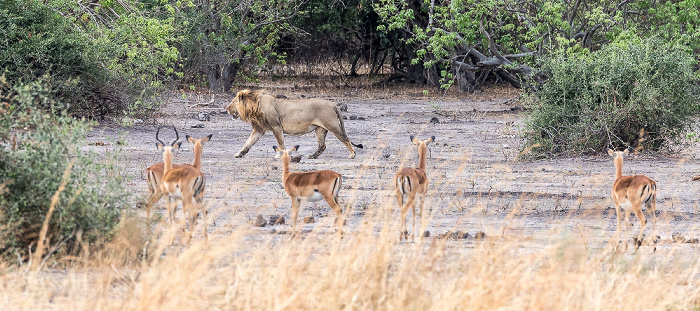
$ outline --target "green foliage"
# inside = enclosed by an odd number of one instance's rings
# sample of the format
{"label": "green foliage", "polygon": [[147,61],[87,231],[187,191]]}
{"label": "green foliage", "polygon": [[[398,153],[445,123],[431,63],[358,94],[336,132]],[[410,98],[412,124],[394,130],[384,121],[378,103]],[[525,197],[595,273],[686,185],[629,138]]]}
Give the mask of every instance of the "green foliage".
{"label": "green foliage", "polygon": [[[248,65],[254,69],[269,61],[283,59],[283,53],[276,54],[274,50],[284,32],[291,29],[288,21],[296,12],[298,5],[295,0],[285,0],[245,1],[236,0],[227,2],[202,1],[195,5],[190,1],[177,1],[172,3],[176,35],[179,41],[177,45],[183,63],[185,83],[199,82],[201,77],[205,77],[211,90],[228,91],[231,87],[234,80]],[[254,75],[256,71],[249,71],[248,74]]]}
{"label": "green foliage", "polygon": [[618,41],[605,47],[600,51],[589,54],[561,54],[543,61],[542,70],[549,78],[542,87],[531,94],[529,106],[532,110],[527,121],[526,146],[540,146],[532,149],[536,156],[599,152],[608,147],[619,148],[631,146],[636,148],[641,147],[656,150],[677,139],[682,138],[692,121],[692,115],[698,112],[698,78],[692,71],[693,59],[686,51],[685,47],[670,44],[658,39],[641,39],[634,37],[627,40]]}
{"label": "green foliage", "polygon": [[[51,94],[55,91],[42,81],[12,86],[3,76],[0,81],[0,152],[0,256],[15,259],[19,257],[26,259],[29,251],[36,247],[36,243],[53,195],[57,190],[68,164],[74,162],[65,190],[61,192],[56,209],[51,218],[47,243],[51,248],[56,247],[59,254],[76,254],[81,247],[80,243],[88,244],[106,238],[118,222],[122,211],[130,197],[123,177],[116,166],[114,158],[98,159],[96,154],[83,151],[85,135],[90,128],[89,124],[68,116],[63,106],[53,100]],[[49,113],[37,107],[47,107]]]}
{"label": "green foliage", "polygon": [[127,6],[131,1],[101,2],[99,6],[81,6],[73,1],[59,0],[49,1],[27,0],[9,0],[0,2],[0,74],[4,74],[10,81],[33,81],[40,78],[51,85],[52,96],[67,104],[64,108],[75,114],[104,118],[108,115],[120,114],[130,109],[141,110],[132,103],[145,102],[163,88],[165,83],[174,73],[174,62],[178,56],[177,50],[172,47],[172,20],[153,17],[158,11],[149,11],[142,5]]}

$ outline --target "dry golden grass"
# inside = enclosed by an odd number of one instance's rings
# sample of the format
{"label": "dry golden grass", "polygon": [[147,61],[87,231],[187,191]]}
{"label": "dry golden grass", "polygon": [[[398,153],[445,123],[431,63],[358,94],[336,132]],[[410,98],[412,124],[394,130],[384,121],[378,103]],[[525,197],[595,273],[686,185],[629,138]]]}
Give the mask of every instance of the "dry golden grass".
{"label": "dry golden grass", "polygon": [[365,215],[359,229],[339,241],[336,234],[308,233],[291,242],[288,235],[262,235],[240,230],[229,236],[211,240],[208,246],[196,241],[188,247],[168,246],[161,242],[170,240],[167,234],[155,240],[148,260],[134,259],[133,250],[142,240],[143,226],[134,225],[134,220],[125,217],[123,231],[111,247],[122,251],[109,251],[92,259],[89,265],[81,264],[58,270],[46,269],[36,272],[24,266],[1,265],[0,276],[0,301],[6,310],[32,310],[43,309],[66,310],[280,310],[285,309],[346,310],[480,310],[489,309],[512,310],[532,309],[539,310],[618,310],[645,309],[692,310],[700,307],[699,262],[697,256],[690,258],[675,258],[672,253],[653,252],[644,247],[637,254],[616,252],[610,248],[586,249],[583,237],[561,232],[551,232],[550,243],[534,249],[523,250],[520,246],[524,239],[488,237],[484,240],[449,240],[428,238],[421,242],[398,244],[397,215],[387,207]]}

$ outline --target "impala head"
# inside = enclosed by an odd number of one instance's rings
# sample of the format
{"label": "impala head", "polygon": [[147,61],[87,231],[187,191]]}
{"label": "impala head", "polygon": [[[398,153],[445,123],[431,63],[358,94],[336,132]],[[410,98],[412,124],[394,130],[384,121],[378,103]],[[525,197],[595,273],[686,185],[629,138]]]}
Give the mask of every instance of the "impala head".
{"label": "impala head", "polygon": [[431,137],[425,140],[420,140],[416,138],[414,137],[416,136],[411,135],[410,138],[411,142],[416,145],[420,147],[421,145],[425,145],[426,146],[435,141],[435,136],[431,136]]}
{"label": "impala head", "polygon": [[210,141],[213,135],[214,134],[209,134],[209,135],[205,137],[200,139],[196,139],[188,135],[186,135],[186,139],[187,141],[195,146],[195,148],[199,147],[201,148],[205,142],[206,142]]}
{"label": "impala head", "polygon": [[290,154],[293,152],[296,152],[300,146],[298,145],[297,145],[290,149],[282,149],[276,146],[273,146],[274,151],[281,157],[282,161],[288,160],[292,159],[291,158]]}
{"label": "impala head", "polygon": [[179,149],[182,143],[178,141],[179,139],[179,135],[175,127],[174,126],[172,127],[176,135],[175,139],[172,143],[168,144],[163,141],[159,138],[159,132],[162,127],[163,129],[163,125],[159,127],[156,134],[156,138],[157,142],[156,143],[157,149],[164,153],[168,153],[175,154]]}
{"label": "impala head", "polygon": [[611,149],[609,149],[607,150],[608,154],[614,158],[615,160],[624,156],[629,155],[630,149],[628,148],[624,149],[626,150],[620,151],[615,151]]}

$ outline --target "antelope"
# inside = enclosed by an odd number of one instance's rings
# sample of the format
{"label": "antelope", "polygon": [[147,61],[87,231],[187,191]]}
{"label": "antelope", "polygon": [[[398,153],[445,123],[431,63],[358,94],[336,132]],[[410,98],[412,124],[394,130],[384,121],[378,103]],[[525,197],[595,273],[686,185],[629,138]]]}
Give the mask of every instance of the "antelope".
{"label": "antelope", "polygon": [[205,188],[205,177],[198,168],[191,166],[185,166],[178,168],[174,168],[172,162],[172,157],[179,149],[181,144],[177,130],[173,127],[177,138],[169,145],[158,138],[160,127],[156,133],[157,147],[163,154],[164,162],[164,168],[161,186],[162,193],[168,197],[167,209],[171,225],[175,219],[175,213],[178,201],[183,201],[183,214],[189,214],[187,221],[189,228],[189,241],[193,234],[195,222],[200,210],[203,214],[205,240],[208,239],[207,226],[207,211],[203,201],[203,197]]}
{"label": "antelope", "polygon": [[287,150],[273,146],[274,151],[280,156],[283,166],[283,180],[284,190],[291,199],[292,207],[292,216],[293,227],[291,239],[296,236],[296,226],[298,214],[302,201],[316,202],[324,199],[337,215],[338,232],[341,237],[343,221],[340,207],[338,203],[338,197],[342,184],[342,176],[338,173],[331,170],[325,170],[305,172],[290,172],[289,165],[291,158],[290,153],[298,151],[299,145],[297,145],[291,149]]}
{"label": "antelope", "polygon": [[[400,169],[394,177],[394,183],[396,190],[396,197],[401,210],[401,223],[400,242],[407,237],[408,233],[406,227],[408,209],[412,207],[413,220],[411,240],[414,241],[415,230],[416,210],[415,206],[416,202],[416,195],[420,195],[421,233],[424,229],[423,222],[424,217],[423,212],[425,198],[428,188],[428,178],[426,174],[426,162],[427,146],[435,140],[435,136],[432,136],[426,140],[419,140],[411,135],[410,139],[413,144],[418,146],[419,163],[418,168],[409,168],[405,167]],[[407,197],[405,204],[403,200]]]}
{"label": "antelope", "polygon": [[[164,163],[160,162],[151,166],[146,169],[147,184],[149,189],[149,197],[146,203],[147,214],[147,218],[150,219],[150,214],[152,206],[160,200],[163,195],[160,184],[164,173]],[[186,164],[173,164],[173,168],[177,169],[189,166],[201,170],[201,157],[203,149],[203,144],[211,140],[213,133],[201,139],[196,139],[186,134],[186,139],[189,143],[193,144],[194,158],[192,165]]]}
{"label": "antelope", "polygon": [[629,148],[622,151],[614,151],[608,148],[607,153],[613,157],[615,168],[615,181],[612,188],[612,198],[615,204],[615,208],[617,217],[617,232],[619,232],[621,219],[620,215],[621,207],[624,208],[625,218],[626,223],[625,228],[625,249],[627,249],[628,232],[630,213],[630,207],[641,223],[640,231],[637,239],[635,242],[635,250],[641,246],[642,239],[646,224],[646,220],[642,210],[642,204],[645,204],[652,217],[652,222],[653,232],[652,237],[655,238],[655,227],[656,219],[655,215],[656,205],[656,193],[657,189],[655,181],[644,175],[622,176],[623,155],[629,155]]}

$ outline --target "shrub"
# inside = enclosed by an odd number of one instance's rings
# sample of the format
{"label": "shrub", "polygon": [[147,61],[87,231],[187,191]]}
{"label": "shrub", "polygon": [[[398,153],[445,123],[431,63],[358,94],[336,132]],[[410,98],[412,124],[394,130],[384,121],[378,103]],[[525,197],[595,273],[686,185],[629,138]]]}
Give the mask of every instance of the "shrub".
{"label": "shrub", "polygon": [[[121,212],[129,200],[124,181],[112,159],[97,160],[95,155],[81,150],[86,132],[91,124],[70,117],[49,95],[54,93],[40,81],[13,86],[2,76],[0,85],[0,256],[25,260],[31,251],[35,251],[39,234],[52,198],[57,191],[68,166],[72,163],[65,189],[60,193],[56,208],[50,219],[47,243],[49,249],[59,253],[77,254],[84,245],[106,238],[119,220]],[[38,107],[50,107],[48,112]]]}
{"label": "shrub", "polygon": [[535,156],[547,156],[571,153],[591,153],[603,151],[607,147],[621,148],[626,147],[659,149],[683,135],[692,121],[692,114],[698,111],[697,76],[691,71],[695,61],[682,47],[669,44],[653,38],[643,40],[632,38],[610,44],[597,52],[562,56],[545,60],[542,65],[543,74],[549,78],[541,87],[529,94],[528,106],[531,110],[526,126],[526,146],[539,146],[531,149]]}
{"label": "shrub", "polygon": [[173,39],[169,20],[162,21],[148,17],[150,12],[123,12],[112,3],[101,3],[99,14],[71,1],[6,0],[0,2],[0,75],[4,75],[11,81],[32,81],[42,78],[50,87],[51,96],[66,104],[63,108],[75,115],[103,118],[128,112],[136,114],[153,111],[147,101],[154,98],[173,74],[173,63],[177,58],[177,50],[169,45]]}

